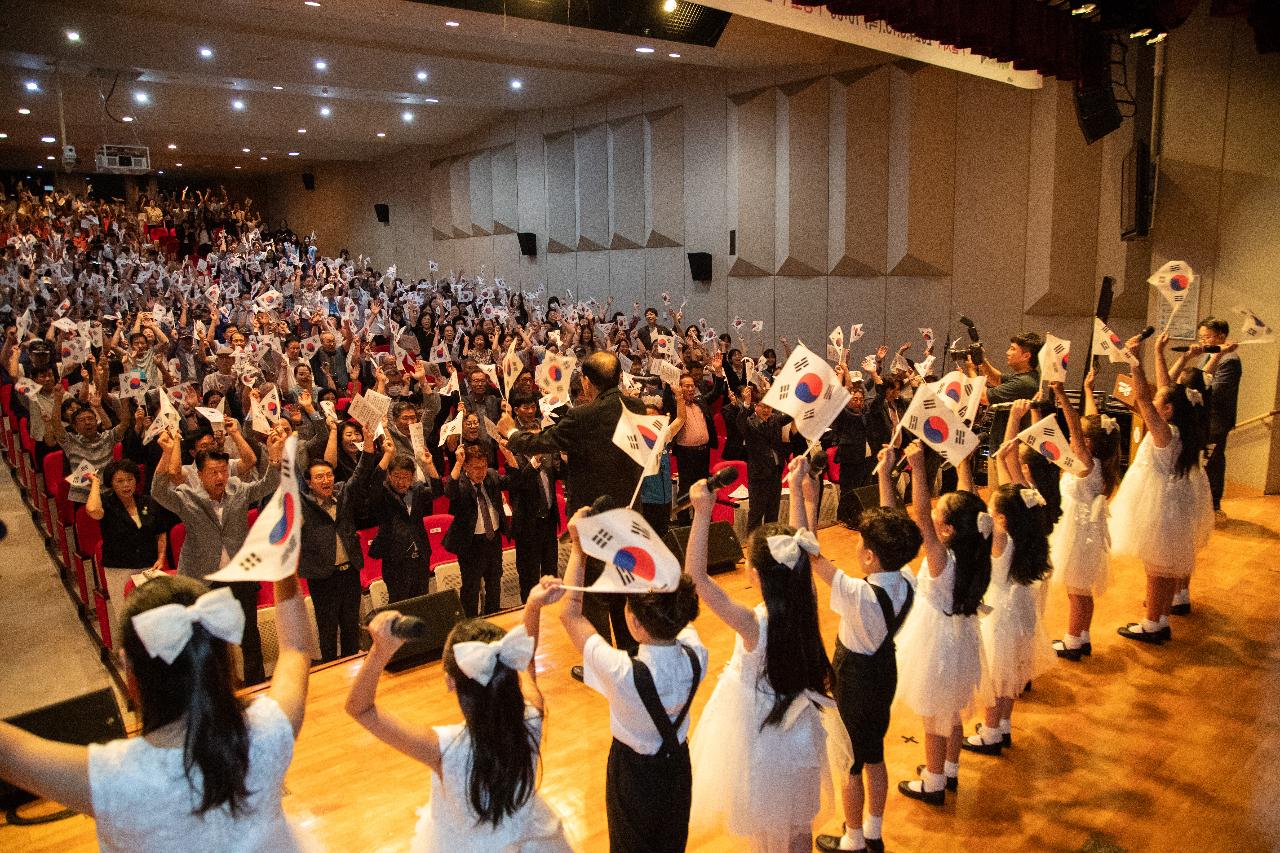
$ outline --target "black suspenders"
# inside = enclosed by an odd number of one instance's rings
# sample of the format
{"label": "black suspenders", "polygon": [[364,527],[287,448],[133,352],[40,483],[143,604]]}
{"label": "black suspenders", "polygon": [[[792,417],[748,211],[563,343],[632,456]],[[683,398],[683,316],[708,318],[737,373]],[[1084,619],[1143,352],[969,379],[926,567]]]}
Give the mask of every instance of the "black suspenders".
{"label": "black suspenders", "polygon": [[665,757],[674,754],[680,747],[679,730],[691,707],[692,700],[700,683],[701,669],[696,653],[687,645],[679,643],[688,657],[692,668],[692,681],[688,697],[675,720],[669,718],[660,698],[649,669],[644,663],[633,656],[633,681],[640,699],[663,740],[658,754]]}

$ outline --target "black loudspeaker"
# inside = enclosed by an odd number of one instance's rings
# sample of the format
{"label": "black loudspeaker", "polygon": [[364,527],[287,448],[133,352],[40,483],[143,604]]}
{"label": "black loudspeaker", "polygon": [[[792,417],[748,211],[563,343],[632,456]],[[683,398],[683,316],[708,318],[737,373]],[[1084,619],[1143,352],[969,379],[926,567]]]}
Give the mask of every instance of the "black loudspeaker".
{"label": "black loudspeaker", "polygon": [[849,498],[856,502],[858,516],[860,517],[862,512],[879,506],[879,486],[879,484],[855,488]]}
{"label": "black loudspeaker", "polygon": [[378,221],[383,224],[389,224],[389,205],[380,203],[374,205],[374,210]]}
{"label": "black loudspeaker", "polygon": [[[742,547],[731,523],[724,521],[711,523],[708,539],[708,572],[712,574],[733,570],[743,558]],[[663,538],[666,545],[683,565],[690,530],[690,526],[672,527]]]}
{"label": "black loudspeaker", "polygon": [[1087,143],[1091,144],[1119,128],[1123,121],[1113,90],[1111,70],[1111,44],[1107,37],[1099,32],[1090,31],[1081,37],[1080,60],[1081,74],[1074,87],[1078,124]]}
{"label": "black loudspeaker", "polygon": [[315,191],[315,177],[313,173],[302,173],[301,177],[305,190],[310,191]]}
{"label": "black loudspeaker", "polygon": [[517,232],[517,237],[521,254],[528,257],[537,257],[537,243],[536,234],[532,232]]}
{"label": "black loudspeaker", "polygon": [[[391,671],[399,671],[431,661],[440,659],[448,634],[456,624],[464,618],[458,591],[454,589],[445,589],[435,593],[391,603],[386,607],[373,611],[392,610],[422,619],[427,627],[423,637],[405,642],[392,657],[386,668]],[[367,633],[362,633],[362,646],[367,648],[370,643]]]}
{"label": "black loudspeaker", "polygon": [[[30,733],[56,741],[79,745],[101,743],[125,737],[125,728],[116,700],[110,688],[103,689],[8,718],[7,722]],[[13,808],[36,799],[35,795],[0,780],[0,808]]]}
{"label": "black loudspeaker", "polygon": [[690,252],[688,255],[689,266],[692,280],[700,282],[710,282],[712,279],[712,257],[710,253],[704,252]]}

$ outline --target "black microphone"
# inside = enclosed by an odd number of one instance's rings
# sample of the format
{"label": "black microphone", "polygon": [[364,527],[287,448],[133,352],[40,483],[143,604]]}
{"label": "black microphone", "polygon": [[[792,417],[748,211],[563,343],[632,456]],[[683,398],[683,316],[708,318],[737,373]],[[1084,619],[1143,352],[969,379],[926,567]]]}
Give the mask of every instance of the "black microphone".
{"label": "black microphone", "polygon": [[[738,479],[738,473],[735,466],[728,466],[703,480],[709,489],[713,492],[734,484]],[[678,498],[672,513],[678,513],[688,509],[691,505],[690,493],[686,493]]]}
{"label": "black microphone", "polygon": [[[390,624],[390,633],[397,638],[408,640],[419,639],[425,635],[427,627],[426,621],[418,617],[406,615],[397,615]],[[367,630],[370,623],[377,614],[373,613],[365,620],[363,627]]]}
{"label": "black microphone", "polygon": [[[1222,347],[1218,345],[1209,345],[1202,348],[1202,353],[1212,354],[1222,352]],[[1172,351],[1179,352],[1185,352],[1190,349],[1190,345],[1180,345],[1171,347]]]}
{"label": "black microphone", "polygon": [[1149,325],[1140,332],[1138,336],[1139,340],[1144,340],[1152,336],[1155,332],[1155,326]]}
{"label": "black microphone", "polygon": [[605,494],[595,499],[589,508],[588,515],[596,515],[613,509],[617,507],[617,502],[611,495]]}

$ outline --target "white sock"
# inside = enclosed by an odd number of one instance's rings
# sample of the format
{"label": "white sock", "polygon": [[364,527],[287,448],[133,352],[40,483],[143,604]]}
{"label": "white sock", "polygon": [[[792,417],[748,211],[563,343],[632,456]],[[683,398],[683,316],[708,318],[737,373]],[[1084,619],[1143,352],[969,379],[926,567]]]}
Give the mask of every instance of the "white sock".
{"label": "white sock", "polygon": [[875,839],[880,839],[882,834],[882,828],[883,816],[878,816],[869,815],[864,818],[863,829],[863,834],[866,838]]}
{"label": "white sock", "polygon": [[1002,735],[1011,734],[1011,721],[1008,719],[1002,719],[999,724],[999,730]]}
{"label": "white sock", "polygon": [[1062,640],[1064,648],[1071,650],[1073,650],[1081,648],[1083,644],[1083,636],[1075,636],[1068,634],[1064,634]]}
{"label": "white sock", "polygon": [[958,762],[944,761],[944,776],[953,778],[958,777],[959,764]]}
{"label": "white sock", "polygon": [[[986,745],[993,745],[1002,741],[1002,734],[999,727],[991,728],[983,725],[979,733],[981,742]],[[957,775],[954,773],[948,773],[948,775]],[[955,769],[958,773],[958,764]]]}
{"label": "white sock", "polygon": [[1169,627],[1169,619],[1167,615],[1162,615],[1158,621],[1160,628],[1164,628]]}
{"label": "white sock", "polygon": [[843,850],[855,851],[865,848],[865,843],[862,830],[855,828],[850,828],[846,827],[845,831],[840,840],[839,848]]}
{"label": "white sock", "polygon": [[1172,604],[1190,604],[1189,588],[1178,591],[1175,595]]}
{"label": "white sock", "polygon": [[1161,627],[1159,621],[1152,621],[1144,618],[1141,622],[1140,625],[1144,633],[1153,633],[1158,631]]}
{"label": "white sock", "polygon": [[1080,636],[1080,640],[1081,644],[1091,644],[1090,634],[1091,633],[1087,630],[1081,632]]}
{"label": "white sock", "polygon": [[946,781],[946,774],[934,774],[926,770],[921,773],[922,791],[930,793],[940,791],[944,789]]}

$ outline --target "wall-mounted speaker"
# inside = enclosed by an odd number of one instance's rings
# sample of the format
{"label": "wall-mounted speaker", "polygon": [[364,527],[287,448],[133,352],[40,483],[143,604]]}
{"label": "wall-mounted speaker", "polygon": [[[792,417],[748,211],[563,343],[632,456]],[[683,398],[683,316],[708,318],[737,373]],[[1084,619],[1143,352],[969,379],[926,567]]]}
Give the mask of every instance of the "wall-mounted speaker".
{"label": "wall-mounted speaker", "polygon": [[302,173],[301,177],[304,188],[308,191],[315,191],[315,177],[313,173]]}
{"label": "wall-mounted speaker", "polygon": [[710,282],[712,279],[712,257],[710,253],[704,252],[690,252],[688,256],[691,277],[694,281],[703,282]]}
{"label": "wall-mounted speaker", "polygon": [[378,221],[383,224],[389,224],[389,205],[380,203],[374,205],[374,211]]}
{"label": "wall-mounted speaker", "polygon": [[532,232],[518,232],[517,237],[521,254],[528,257],[537,257],[537,243],[536,234]]}

